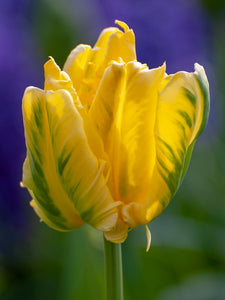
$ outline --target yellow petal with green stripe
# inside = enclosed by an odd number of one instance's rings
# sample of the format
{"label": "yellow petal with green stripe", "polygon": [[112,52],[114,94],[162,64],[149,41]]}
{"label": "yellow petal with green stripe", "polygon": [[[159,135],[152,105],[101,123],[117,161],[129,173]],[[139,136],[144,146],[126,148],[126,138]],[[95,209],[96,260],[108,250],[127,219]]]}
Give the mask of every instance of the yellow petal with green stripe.
{"label": "yellow petal with green stripe", "polygon": [[[23,100],[23,113],[25,132],[27,151],[27,157],[24,164],[23,171],[23,184],[32,192],[32,196],[45,215],[47,220],[51,220],[51,226],[58,229],[64,230],[68,230],[79,227],[83,223],[76,210],[66,194],[64,192],[61,185],[57,185],[58,182],[53,182],[52,175],[54,178],[54,168],[51,167],[53,163],[52,158],[49,152],[50,145],[50,141],[45,101],[45,93],[41,90],[34,88],[28,88],[25,92]],[[57,186],[57,189],[50,188],[54,186]],[[68,203],[68,205],[64,205],[64,203]]]}
{"label": "yellow petal with green stripe", "polygon": [[170,76],[169,82],[165,77],[166,84],[162,83],[163,88],[160,92],[159,97],[156,114],[155,130],[156,155],[156,159],[150,185],[149,193],[143,205],[134,203],[124,208],[124,217],[126,221],[135,220],[137,225],[146,223],[158,216],[167,205],[176,192],[187,168],[194,142],[205,126],[207,122],[209,109],[209,95],[208,82],[205,75],[204,70],[201,66],[197,65],[195,73],[180,72]]}
{"label": "yellow petal with green stripe", "polygon": [[120,203],[113,200],[106,185],[104,177],[102,173],[104,168],[104,163],[96,158],[90,149],[85,132],[83,128],[83,122],[82,118],[74,105],[71,95],[66,90],[59,90],[55,92],[49,91],[43,91],[33,87],[26,89],[23,100],[23,113],[25,132],[27,151],[27,158],[24,165],[23,184],[31,191],[38,208],[55,227],[64,230],[69,230],[77,228],[85,222],[103,231],[108,231],[115,225],[118,216],[117,207]]}

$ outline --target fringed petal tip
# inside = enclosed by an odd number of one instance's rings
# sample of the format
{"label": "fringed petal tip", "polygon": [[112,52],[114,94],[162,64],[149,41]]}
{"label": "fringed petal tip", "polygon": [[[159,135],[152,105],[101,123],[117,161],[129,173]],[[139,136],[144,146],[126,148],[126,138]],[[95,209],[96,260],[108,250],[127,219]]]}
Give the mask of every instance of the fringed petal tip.
{"label": "fringed petal tip", "polygon": [[129,31],[130,29],[128,25],[124,22],[123,21],[115,20],[115,24],[116,24],[121,27],[124,31],[125,32]]}

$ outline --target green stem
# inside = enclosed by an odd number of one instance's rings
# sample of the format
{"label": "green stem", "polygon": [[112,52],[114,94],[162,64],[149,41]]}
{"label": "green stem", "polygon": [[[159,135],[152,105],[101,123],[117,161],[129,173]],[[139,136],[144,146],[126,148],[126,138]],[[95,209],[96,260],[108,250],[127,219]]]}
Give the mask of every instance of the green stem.
{"label": "green stem", "polygon": [[121,244],[117,243],[112,243],[108,241],[104,238],[105,263],[105,299],[108,300],[123,300],[123,280],[122,261],[122,257]]}

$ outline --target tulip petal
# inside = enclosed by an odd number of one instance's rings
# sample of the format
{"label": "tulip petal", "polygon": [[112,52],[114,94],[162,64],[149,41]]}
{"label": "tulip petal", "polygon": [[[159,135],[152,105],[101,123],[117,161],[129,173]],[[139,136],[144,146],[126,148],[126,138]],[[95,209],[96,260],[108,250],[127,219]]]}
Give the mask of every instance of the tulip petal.
{"label": "tulip petal", "polygon": [[155,69],[150,70],[145,66],[139,63],[127,63],[127,68],[126,77],[123,84],[120,103],[117,113],[116,119],[116,123],[113,128],[113,141],[111,145],[114,183],[116,194],[124,203],[136,202],[140,202],[144,201],[149,189],[149,183],[153,171],[156,153],[155,152],[154,126],[155,122],[157,101],[157,92],[159,84],[163,78],[165,73],[165,66]]}
{"label": "tulip petal", "polygon": [[[45,76],[45,80],[44,89],[47,90],[52,90],[54,91],[60,89],[65,89],[67,90],[72,94],[76,93],[73,87],[73,84],[69,76],[66,72],[60,70],[59,66],[58,66],[55,61],[51,56],[50,59],[45,63],[44,68]],[[76,102],[78,101],[76,98]],[[79,104],[79,103],[80,102],[76,103]]]}
{"label": "tulip petal", "polygon": [[125,76],[125,68],[123,63],[118,63],[114,62],[109,68],[107,68],[105,72],[99,88],[93,103],[90,109],[88,114],[93,123],[98,131],[103,142],[106,152],[110,151],[109,150],[109,146],[112,141],[111,136],[111,128],[113,124],[117,110],[118,105],[120,100],[120,95],[122,88],[123,81]]}
{"label": "tulip petal", "polygon": [[105,150],[108,154],[112,168],[112,173],[115,199],[119,200],[125,203],[132,202],[135,198],[135,202],[140,202],[144,200],[149,190],[149,185],[154,166],[156,152],[155,151],[155,141],[154,130],[157,102],[157,97],[158,87],[165,74],[165,66],[155,69],[149,70],[146,65],[135,62],[131,62],[127,64],[119,63],[114,62],[106,71],[103,78],[97,94],[89,113],[90,117],[98,130],[100,135],[105,143]]}
{"label": "tulip petal", "polygon": [[[23,184],[27,187],[38,206],[40,211],[46,216],[46,220],[52,220],[47,222],[51,227],[62,230],[69,230],[74,229],[80,226],[84,223],[79,216],[76,210],[62,189],[60,185],[53,181],[51,177],[54,177],[54,168],[51,169],[50,163],[51,161],[48,154],[49,142],[47,143],[49,139],[47,127],[47,118],[45,104],[45,97],[43,91],[35,88],[28,88],[25,92],[23,100],[23,113],[27,151],[27,157],[24,163],[23,170]],[[55,185],[56,183],[57,189],[52,189],[51,185]],[[64,206],[63,203],[69,204]]]}
{"label": "tulip petal", "polygon": [[[203,130],[207,122],[209,110],[209,93],[208,82],[203,68],[196,64],[195,66],[196,70],[195,73],[180,72],[174,75],[160,94],[157,114],[156,127],[157,152],[158,168],[159,173],[167,178],[167,183],[172,197],[177,190],[183,171],[187,170],[187,162],[185,163],[186,156],[190,160],[190,158],[194,142]],[[170,178],[166,175],[170,173]],[[167,200],[165,204],[167,205]]]}
{"label": "tulip petal", "polygon": [[195,65],[195,69],[194,76],[196,80],[196,86],[197,84],[196,90],[200,93],[196,96],[202,100],[202,102],[199,106],[198,114],[201,121],[198,125],[195,130],[195,134],[193,134],[192,139],[188,148],[187,153],[185,157],[184,167],[182,173],[180,183],[180,185],[182,181],[189,165],[190,160],[195,142],[198,137],[203,131],[206,127],[209,115],[210,107],[210,101],[209,84],[203,67],[200,65],[196,63]]}
{"label": "tulip petal", "polygon": [[180,72],[170,77],[169,82],[166,77],[166,84],[162,82],[163,88],[160,93],[159,97],[155,127],[156,153],[156,162],[151,180],[149,194],[144,205],[140,206],[132,204],[124,209],[125,220],[136,219],[136,224],[144,224],[150,221],[154,218],[158,216],[167,205],[175,193],[187,169],[194,143],[197,138],[204,128],[207,122],[209,110],[209,93],[208,82],[202,66],[196,65],[196,69],[195,73]]}
{"label": "tulip petal", "polygon": [[110,230],[115,224],[117,220],[117,207],[119,203],[114,202],[106,186],[105,180],[102,174],[104,166],[103,162],[98,161],[90,150],[83,126],[83,121],[74,104],[71,96],[66,90],[59,90],[55,92],[44,91],[34,88],[28,88],[25,92],[23,100],[23,112],[26,142],[27,148],[27,159],[24,167],[23,184],[31,190],[38,208],[50,221],[63,230],[69,230],[74,229],[82,225],[84,221],[103,231]]}
{"label": "tulip petal", "polygon": [[88,116],[86,111],[82,105],[76,92],[73,86],[73,84],[69,76],[66,72],[60,70],[59,67],[51,56],[50,59],[46,62],[44,66],[45,76],[45,90],[51,90],[55,91],[61,89],[65,89],[69,92],[73,98],[74,104],[79,112],[83,119],[83,124],[84,128],[88,141],[90,147],[93,153],[100,159],[105,159],[105,155],[102,142],[97,132],[91,122]]}
{"label": "tulip petal", "polygon": [[[89,82],[89,87],[87,82],[85,82],[85,77],[87,77],[86,73],[88,73],[87,68],[89,64],[91,52],[93,51],[89,45],[85,45],[81,44],[72,50],[67,59],[64,65],[63,70],[64,71],[68,74],[72,81],[75,89],[78,94],[81,101],[84,106],[92,100],[89,100],[90,96],[89,95],[92,89]],[[82,98],[81,96],[80,89],[83,89],[83,85],[87,86],[86,87],[86,95],[84,94]],[[91,95],[94,92],[92,91]],[[90,83],[93,84],[93,82]]]}
{"label": "tulip petal", "polygon": [[[24,162],[23,167],[23,181],[21,184],[22,188],[26,186],[33,199],[31,200],[30,204],[31,206],[39,217],[40,217],[40,221],[44,221],[48,226],[56,230],[63,231],[67,231],[73,228],[77,228],[84,224],[84,223],[81,219],[78,214],[75,215],[76,211],[74,211],[74,218],[73,222],[76,223],[72,225],[67,222],[58,209],[52,202],[52,200],[50,203],[51,209],[50,211],[43,209],[40,208],[37,201],[35,200],[35,196],[32,190],[28,188],[33,186],[33,180],[31,174],[30,176],[31,170],[28,157],[29,156],[27,156]],[[39,194],[38,197],[42,201],[50,200],[47,194],[43,195],[43,200],[41,194]],[[56,217],[55,213],[57,209],[57,215]],[[48,205],[46,208],[48,209]]]}
{"label": "tulip petal", "polygon": [[[99,38],[94,47],[95,48],[99,48],[98,56],[100,60],[94,62],[98,62],[99,66],[102,62],[105,69],[111,61],[118,61],[119,58],[122,58],[123,61],[127,63],[127,62],[136,60],[135,38],[133,30],[128,27],[126,23],[119,21],[114,22],[119,25],[124,31],[124,32],[118,29],[113,27],[103,30],[99,37]],[[104,60],[101,62],[102,58]]]}
{"label": "tulip petal", "polygon": [[100,35],[94,47],[92,48],[87,45],[79,45],[70,53],[64,66],[63,70],[68,73],[79,96],[81,103],[89,108],[94,98],[105,69],[112,60],[118,61],[122,58],[126,62],[136,59],[135,41],[135,37],[133,32],[125,23],[117,21],[117,23],[124,29],[125,33],[115,27],[110,27],[103,30]]}

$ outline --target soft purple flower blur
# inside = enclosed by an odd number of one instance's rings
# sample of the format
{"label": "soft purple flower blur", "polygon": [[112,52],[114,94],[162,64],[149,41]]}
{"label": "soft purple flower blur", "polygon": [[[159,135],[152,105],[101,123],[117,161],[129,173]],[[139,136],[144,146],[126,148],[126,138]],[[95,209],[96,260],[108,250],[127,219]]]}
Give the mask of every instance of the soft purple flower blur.
{"label": "soft purple flower blur", "polygon": [[3,0],[0,3],[0,59],[1,70],[0,91],[1,96],[0,109],[0,138],[1,142],[0,153],[0,216],[1,224],[9,229],[3,232],[8,236],[10,227],[12,231],[17,227],[21,227],[22,224],[27,222],[22,216],[21,204],[24,200],[19,185],[21,178],[21,168],[25,153],[21,107],[21,101],[25,86],[32,84],[40,85],[40,74],[42,71],[38,63],[37,51],[34,47],[35,43],[35,38],[29,30],[29,25],[31,21],[30,15],[32,10],[32,0],[25,1],[19,0],[15,1],[9,0]]}
{"label": "soft purple flower blur", "polygon": [[119,1],[121,0],[95,0],[102,12],[102,19],[104,26],[108,24],[112,24],[115,19],[119,19],[123,20],[132,26],[136,34],[136,39],[138,60],[146,63],[152,67],[157,67],[165,61],[167,62],[167,70],[169,74],[180,70],[193,71],[193,66],[196,61],[203,65],[207,63],[207,48],[209,24],[207,23],[206,14],[204,14],[199,2],[191,0],[172,0],[168,1],[160,0],[154,0],[144,1],[146,0],[133,1],[131,7],[131,2],[128,0]]}

